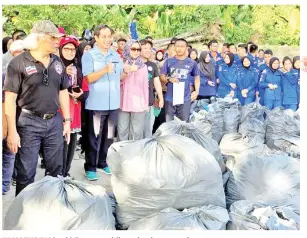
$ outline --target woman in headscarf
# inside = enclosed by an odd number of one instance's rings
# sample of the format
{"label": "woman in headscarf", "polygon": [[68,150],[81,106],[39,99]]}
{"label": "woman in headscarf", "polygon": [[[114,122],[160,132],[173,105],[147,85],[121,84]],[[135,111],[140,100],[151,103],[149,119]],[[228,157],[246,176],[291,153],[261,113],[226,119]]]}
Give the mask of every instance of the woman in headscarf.
{"label": "woman in headscarf", "polygon": [[162,67],[164,63],[164,50],[160,49],[161,50],[156,51],[155,60],[158,67],[160,73],[160,70]]}
{"label": "woman in headscarf", "polygon": [[121,89],[120,106],[118,122],[118,137],[119,141],[130,140],[138,140],[143,139],[144,126],[145,120],[145,115],[148,108],[149,101],[148,78],[148,72],[147,67],[142,60],[140,56],[141,46],[139,42],[134,40],[130,40],[125,46],[123,53],[124,63],[130,65],[130,69],[128,75],[121,83]]}
{"label": "woman in headscarf", "polygon": [[198,51],[194,48],[190,50],[189,53],[189,58],[190,58],[195,61],[196,61],[197,64],[198,62]]}
{"label": "woman in headscarf", "polygon": [[215,65],[213,60],[211,59],[208,51],[202,51],[199,58],[198,66],[200,73],[200,85],[199,94],[197,100],[204,99],[209,99],[216,96],[217,85],[216,84],[215,69]]}
{"label": "woman in headscarf", "polygon": [[2,42],[2,46],[3,54],[4,54],[9,50],[10,46],[13,42],[13,39],[10,37],[6,37],[4,38],[3,38]]}
{"label": "woman in headscarf", "polygon": [[277,107],[281,107],[282,105],[282,90],[281,86],[282,78],[282,71],[278,70],[280,66],[280,62],[278,58],[276,57],[272,57],[269,62],[269,69],[264,71],[263,72],[260,79],[259,86],[259,87],[264,89],[265,90],[264,95],[264,106],[271,110]]}
{"label": "woman in headscarf", "polygon": [[283,58],[282,79],[282,106],[286,109],[290,109],[294,111],[298,110],[297,109],[298,101],[298,92],[297,88],[298,86],[298,73],[297,71],[293,69],[292,60],[287,56]]}
{"label": "woman in headscarf", "polygon": [[258,82],[258,73],[255,69],[255,68],[251,66],[251,61],[248,56],[244,56],[241,60],[242,65],[243,66],[238,69],[238,78],[237,82],[238,90],[238,98],[241,104],[242,105],[246,105],[255,101],[256,95],[256,90]]}
{"label": "woman in headscarf", "polygon": [[218,72],[217,74],[220,82],[219,83],[218,90],[217,95],[218,93],[218,97],[223,98],[229,95],[233,98],[237,97],[236,96],[237,81],[238,77],[237,67],[234,63],[234,54],[229,52],[225,54],[224,60],[225,64],[223,64],[219,65]]}
{"label": "woman in headscarf", "polygon": [[72,119],[71,126],[71,130],[70,141],[69,146],[64,139],[64,144],[63,177],[70,176],[69,172],[74,155],[76,147],[77,137],[77,133],[81,131],[81,101],[83,93],[81,86],[82,76],[81,69],[77,65],[76,54],[78,43],[74,38],[70,37],[63,37],[59,44],[59,53],[63,63],[66,68],[66,72],[69,78],[70,83],[70,87],[68,89],[70,97],[70,114]]}

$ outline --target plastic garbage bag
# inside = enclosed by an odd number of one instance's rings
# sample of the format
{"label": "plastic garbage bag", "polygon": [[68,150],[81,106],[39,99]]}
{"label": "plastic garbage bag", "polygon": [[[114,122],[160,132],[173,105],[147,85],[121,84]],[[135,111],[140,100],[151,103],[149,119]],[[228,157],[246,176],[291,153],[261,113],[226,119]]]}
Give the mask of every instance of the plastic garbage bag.
{"label": "plastic garbage bag", "polygon": [[232,133],[224,135],[220,143],[220,147],[222,154],[227,155],[235,155],[235,156],[245,152],[254,153],[254,152],[261,153],[261,154],[269,152],[270,150],[264,143],[263,145],[263,141],[261,137],[256,136],[252,137],[254,138],[246,137],[243,138],[241,134],[239,133]]}
{"label": "plastic garbage bag", "polygon": [[134,222],[129,226],[129,230],[225,230],[229,217],[228,213],[226,209],[218,206],[209,205],[207,206],[203,206],[199,208],[194,207],[189,209],[184,209],[183,211],[179,211],[173,208],[168,208],[144,218]]}
{"label": "plastic garbage bag", "polygon": [[256,154],[246,153],[237,157],[234,167],[230,176],[225,190],[227,206],[228,207],[235,202],[241,200],[247,200],[252,202],[259,203],[274,207],[277,206],[281,206],[290,208],[299,215],[300,213],[300,204],[299,200],[300,192],[300,164],[298,160],[284,155],[272,155],[260,156]]}
{"label": "plastic garbage bag", "polygon": [[174,120],[162,124],[157,130],[154,136],[161,136],[174,135],[178,134],[189,138],[193,140],[199,144],[210,153],[211,153],[219,164],[223,173],[225,170],[225,165],[223,159],[219,146],[217,142],[211,138],[206,135],[211,135],[211,127],[208,128],[208,126],[199,122],[186,123],[186,122],[179,120]]}
{"label": "plastic garbage bag", "polygon": [[214,102],[216,103],[211,104],[208,106],[209,108],[208,116],[207,117],[212,126],[212,131],[211,129],[212,134],[212,138],[218,142],[219,143],[223,135],[223,113],[220,107],[219,106],[218,102]]}
{"label": "plastic garbage bag", "polygon": [[243,138],[247,137],[250,139],[254,138],[255,137],[259,138],[259,142],[260,142],[263,144],[265,141],[265,137],[266,129],[265,124],[263,121],[259,120],[256,118],[246,118],[242,124],[240,124],[239,129],[239,133],[243,135],[242,136]]}
{"label": "plastic garbage bag", "polygon": [[196,100],[191,103],[190,112],[190,113],[195,112],[200,112],[198,111],[202,110],[206,109],[208,104],[209,104],[210,100],[208,99],[204,99],[200,100]]}
{"label": "plastic garbage bag", "polygon": [[255,102],[253,103],[248,104],[242,107],[241,108],[241,117],[240,122],[242,123],[246,120],[250,118],[252,118],[260,121],[264,121],[264,116],[265,108],[259,103],[260,98],[257,98]]}
{"label": "plastic garbage bag", "polygon": [[238,128],[240,119],[241,116],[240,111],[238,106],[234,106],[228,109],[228,108],[225,109],[223,117],[223,126],[224,134],[233,133],[238,132]]}
{"label": "plastic garbage bag", "polygon": [[131,222],[135,221],[159,211],[171,207],[181,210],[186,208],[203,206],[204,205],[213,205],[225,207],[225,197],[221,170],[217,162],[213,156],[201,146],[194,141],[181,135],[170,135],[136,141],[127,141],[115,143],[109,148],[107,162],[112,172],[111,183],[113,191],[117,201],[116,214],[117,219],[123,229],[127,229]]}
{"label": "plastic garbage bag", "polygon": [[242,200],[236,202],[231,205],[229,214],[230,220],[227,226],[227,230],[300,230],[300,216],[293,211],[289,208],[285,207],[273,207],[255,203],[246,200]]}
{"label": "plastic garbage bag", "polygon": [[100,186],[87,184],[85,183],[60,177],[58,178],[47,176],[42,179],[26,187],[13,201],[5,217],[4,226],[4,230],[25,230],[40,231],[71,230],[115,230],[115,220],[112,214],[112,209],[110,201],[105,189]]}
{"label": "plastic garbage bag", "polygon": [[285,135],[290,137],[293,136],[299,136],[300,134],[300,124],[298,120],[294,117],[292,117],[288,114],[287,113],[285,114],[283,109],[279,107],[272,110],[273,111],[266,110],[266,116],[267,114],[266,123],[266,141],[270,140],[271,139],[276,140],[274,139],[279,139],[285,136]]}
{"label": "plastic garbage bag", "polygon": [[287,153],[290,156],[296,158],[300,158],[300,138],[299,136],[295,136],[289,137],[285,136],[281,138],[273,140],[272,139],[267,141],[267,146],[272,149],[280,150]]}

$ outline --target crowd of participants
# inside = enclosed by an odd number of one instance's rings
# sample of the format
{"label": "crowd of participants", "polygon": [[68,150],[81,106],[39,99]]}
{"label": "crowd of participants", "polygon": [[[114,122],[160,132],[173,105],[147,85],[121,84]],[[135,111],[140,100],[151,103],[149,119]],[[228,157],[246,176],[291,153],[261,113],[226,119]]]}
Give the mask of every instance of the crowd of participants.
{"label": "crowd of participants", "polygon": [[[78,145],[85,154],[84,172],[86,178],[91,181],[100,179],[97,172],[112,174],[106,162],[108,149],[114,141],[137,140],[150,137],[162,123],[173,120],[175,116],[184,121],[189,120],[191,103],[196,100],[205,99],[212,101],[217,97],[221,98],[228,97],[237,98],[243,106],[260,99],[260,103],[269,109],[280,107],[297,111],[300,101],[300,56],[292,58],[286,56],[282,59],[276,58],[271,49],[260,49],[252,42],[242,44],[224,43],[219,53],[219,43],[213,39],[207,44],[208,49],[198,52],[183,38],[172,38],[166,49],[156,49],[153,38],[149,36],[141,40],[134,34],[128,39],[123,38],[115,39],[113,30],[106,25],[98,25],[93,32],[86,30],[81,38],[66,34],[64,29],[55,25],[51,22],[43,20],[34,24],[30,35],[21,30],[15,31],[12,36],[3,38],[2,74],[3,82],[3,156],[2,194],[7,194],[12,183],[16,187],[16,196],[27,186],[34,182],[39,154],[42,159],[42,165],[46,170],[45,175],[71,177],[69,172]],[[306,70],[307,62],[305,58],[303,66]],[[78,134],[82,136],[78,142]]]}

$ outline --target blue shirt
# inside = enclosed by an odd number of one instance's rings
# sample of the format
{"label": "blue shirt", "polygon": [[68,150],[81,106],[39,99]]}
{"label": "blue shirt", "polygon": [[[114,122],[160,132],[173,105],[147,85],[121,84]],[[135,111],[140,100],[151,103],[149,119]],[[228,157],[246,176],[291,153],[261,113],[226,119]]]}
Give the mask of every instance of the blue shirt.
{"label": "blue shirt", "polygon": [[244,68],[246,67],[241,67],[238,71],[238,77],[237,81],[238,93],[240,95],[242,95],[241,92],[243,89],[247,89],[248,90],[247,97],[254,97],[258,83],[258,72],[253,67],[249,67],[249,69]]}
{"label": "blue shirt", "polygon": [[123,70],[123,64],[120,59],[120,56],[113,50],[109,49],[105,56],[98,47],[94,45],[94,48],[88,51],[83,55],[82,60],[82,72],[84,77],[94,72],[96,72],[104,68],[108,64],[113,61],[115,68],[114,73],[107,73],[96,81],[96,82],[89,84],[89,94],[85,104],[85,108],[89,110],[95,110],[102,111],[115,110],[120,107],[120,75]]}
{"label": "blue shirt", "polygon": [[[282,74],[279,70],[273,71],[270,69],[268,70],[264,70],[261,75],[261,78],[259,83],[259,87],[265,90],[264,93],[264,100],[282,100],[282,84],[281,86],[282,80]],[[269,88],[268,84],[274,84],[278,86],[276,89],[272,90]]]}
{"label": "blue shirt", "polygon": [[237,84],[238,74],[237,67],[234,63],[230,68],[227,64],[222,64],[224,65],[220,65],[218,71],[218,78],[220,79],[220,83],[218,87],[217,94],[218,92],[218,97],[223,98],[228,95],[232,90],[233,92],[234,90],[235,94],[234,98],[236,98],[236,89],[231,88],[230,83],[232,83]]}
{"label": "blue shirt", "polygon": [[[190,77],[194,77],[199,75],[199,71],[196,62],[188,57],[183,60],[180,60],[175,57],[171,58],[168,58],[165,62],[163,66],[160,71],[160,74],[162,74],[179,79],[180,82],[185,82],[184,102],[190,100],[191,95],[190,88]],[[167,90],[165,98],[165,100],[169,102],[173,102],[173,83],[168,83],[167,86]]]}
{"label": "blue shirt", "polygon": [[251,66],[255,68],[258,68],[258,57],[257,56],[253,56],[253,55],[249,53],[248,55],[248,59],[249,58],[251,62]]}
{"label": "blue shirt", "polygon": [[291,68],[290,72],[282,72],[282,83],[283,99],[283,103],[284,105],[293,104],[297,104],[298,102],[298,90],[297,92],[298,84],[298,70],[292,69]]}
{"label": "blue shirt", "polygon": [[221,53],[217,52],[215,53],[217,53],[216,62],[211,52],[210,50],[209,55],[212,60],[213,58],[213,60],[215,64],[216,79],[217,77],[218,79],[218,73],[217,75],[219,67],[219,66],[224,64],[224,61]]}

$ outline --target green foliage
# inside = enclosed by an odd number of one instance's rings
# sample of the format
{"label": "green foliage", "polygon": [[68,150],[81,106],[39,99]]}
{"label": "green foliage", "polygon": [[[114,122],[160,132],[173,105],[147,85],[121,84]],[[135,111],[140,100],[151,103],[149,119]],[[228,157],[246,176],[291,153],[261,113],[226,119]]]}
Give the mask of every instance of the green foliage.
{"label": "green foliage", "polygon": [[132,19],[137,20],[137,26],[140,37],[150,35],[157,39],[161,38],[170,37],[187,32],[204,28],[210,33],[209,29],[212,23],[220,22],[222,25],[222,32],[227,42],[239,43],[254,39],[259,43],[299,45],[300,37],[300,10],[299,6],[293,5],[3,5],[3,16],[8,18],[7,22],[2,27],[7,34],[11,34],[15,29],[23,29],[29,33],[32,26],[33,22],[43,19],[50,19],[56,24],[65,28],[66,32],[80,36],[85,28],[93,29],[94,26],[102,23],[107,24],[115,30],[119,32],[128,33],[128,26]]}

